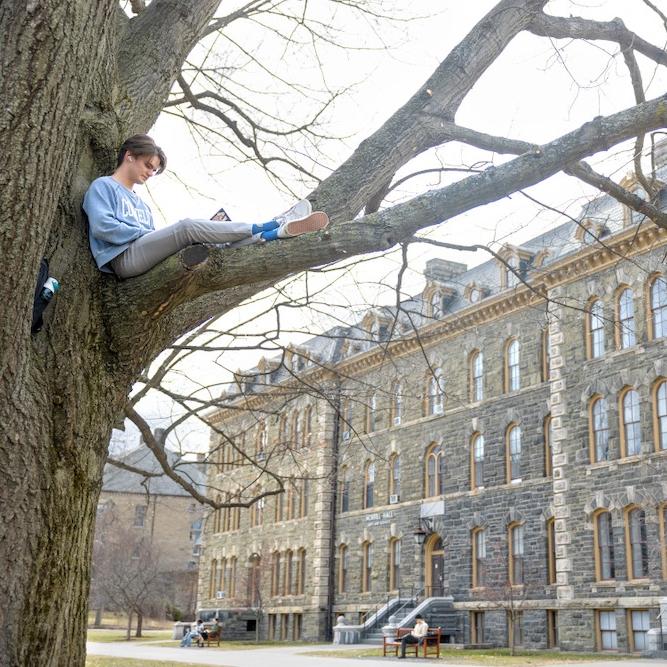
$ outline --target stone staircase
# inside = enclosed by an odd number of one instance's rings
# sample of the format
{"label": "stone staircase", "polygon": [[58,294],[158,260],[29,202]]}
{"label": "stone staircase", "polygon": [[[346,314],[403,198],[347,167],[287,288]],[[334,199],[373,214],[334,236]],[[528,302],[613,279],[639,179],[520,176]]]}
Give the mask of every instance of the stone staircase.
{"label": "stone staircase", "polygon": [[422,600],[416,605],[414,600],[409,601],[396,613],[388,612],[380,616],[372,628],[365,629],[361,638],[361,643],[368,644],[382,644],[382,626],[387,624],[390,616],[395,616],[396,627],[412,627],[414,623],[414,617],[418,613],[425,617],[430,627],[440,627],[443,640],[448,643],[459,643],[463,641],[463,616],[453,608],[453,599],[449,597],[431,597]]}

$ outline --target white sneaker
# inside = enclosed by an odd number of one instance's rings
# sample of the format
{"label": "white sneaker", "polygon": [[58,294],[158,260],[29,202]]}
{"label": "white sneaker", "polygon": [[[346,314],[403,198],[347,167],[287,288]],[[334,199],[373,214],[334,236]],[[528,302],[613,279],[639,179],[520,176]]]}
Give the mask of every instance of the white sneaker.
{"label": "white sneaker", "polygon": [[317,211],[299,219],[293,219],[282,224],[278,229],[278,238],[288,238],[311,232],[319,231],[327,227],[329,223],[329,218],[325,212]]}
{"label": "white sneaker", "polygon": [[299,201],[286,211],[274,218],[279,225],[283,225],[291,221],[301,219],[309,216],[312,212],[312,206],[310,202],[304,199]]}

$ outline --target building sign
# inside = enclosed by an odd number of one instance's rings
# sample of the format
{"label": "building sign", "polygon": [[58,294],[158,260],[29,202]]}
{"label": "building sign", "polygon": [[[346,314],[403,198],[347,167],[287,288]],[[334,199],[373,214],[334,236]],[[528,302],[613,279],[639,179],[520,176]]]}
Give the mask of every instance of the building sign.
{"label": "building sign", "polygon": [[384,511],[380,512],[371,514],[365,516],[367,526],[369,527],[385,525],[389,524],[393,516],[393,511]]}

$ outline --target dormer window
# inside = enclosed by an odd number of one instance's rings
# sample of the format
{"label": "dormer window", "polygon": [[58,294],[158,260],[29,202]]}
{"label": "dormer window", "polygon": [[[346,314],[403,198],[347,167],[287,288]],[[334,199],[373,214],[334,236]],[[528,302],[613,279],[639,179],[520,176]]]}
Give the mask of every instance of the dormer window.
{"label": "dormer window", "polygon": [[471,303],[478,303],[484,298],[488,296],[490,292],[489,288],[478,284],[475,282],[473,282],[468,284],[465,288],[464,293],[464,298]]}
{"label": "dormer window", "polygon": [[513,288],[519,285],[524,279],[529,267],[532,263],[534,255],[533,253],[523,248],[509,245],[505,245],[498,254],[498,258],[501,272],[501,288]]}
{"label": "dormer window", "polygon": [[609,230],[603,221],[597,221],[589,218],[581,221],[575,234],[575,239],[584,245],[590,246],[594,244],[600,239],[608,235],[609,234]]}
{"label": "dormer window", "polygon": [[442,317],[443,311],[442,295],[439,291],[435,291],[431,296],[430,305],[430,312],[431,316],[435,319]]}

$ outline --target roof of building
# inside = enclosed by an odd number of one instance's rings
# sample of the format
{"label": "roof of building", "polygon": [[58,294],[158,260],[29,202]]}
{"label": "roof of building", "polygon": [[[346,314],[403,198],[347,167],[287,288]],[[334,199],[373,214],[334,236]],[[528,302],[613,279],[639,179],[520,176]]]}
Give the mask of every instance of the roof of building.
{"label": "roof of building", "polygon": [[[582,207],[579,217],[568,221],[517,246],[506,245],[500,253],[516,254],[524,259],[517,269],[528,278],[565,257],[581,250],[585,245],[622,231],[626,224],[623,206],[610,195],[605,194],[595,198]],[[378,323],[385,319],[393,320],[397,310],[396,306],[383,306],[369,309],[354,325],[336,327],[317,335],[298,345],[295,349],[302,365],[289,371],[282,365],[273,370],[269,379],[246,384],[242,393],[258,391],[262,387],[290,379],[294,370],[301,371],[312,365],[307,359],[313,359],[318,364],[331,365],[347,357],[362,353],[380,342],[386,341],[378,324],[367,325],[374,320]],[[426,271],[427,285],[449,288],[444,316],[470,306],[471,302],[465,289],[474,286],[483,290],[483,299],[508,289],[501,284],[499,261],[493,258],[470,269],[464,265],[444,260],[435,259],[428,262]],[[427,311],[429,307],[423,292],[402,301],[396,325],[383,333],[398,338],[435,320]],[[667,190],[662,189],[658,206],[663,210],[667,209]],[[667,180],[667,165],[663,164],[656,174],[661,181]],[[262,373],[258,367],[243,372],[244,379]],[[233,401],[239,388],[229,385],[229,399]],[[662,158],[667,157],[667,141],[661,149]],[[643,197],[643,188],[634,185],[635,193]],[[641,214],[633,216],[633,224],[644,218]],[[439,272],[444,279],[437,280]]]}
{"label": "roof of building", "polygon": [[[103,491],[111,492],[144,494],[148,492],[153,495],[186,496],[190,495],[185,489],[172,479],[163,474],[158,477],[150,477],[146,478],[138,474],[118,467],[111,464],[106,464],[103,473]],[[205,472],[202,465],[196,462],[184,460],[175,452],[166,450],[168,460],[172,468],[181,477],[200,491],[204,492]],[[125,464],[152,473],[162,473],[162,468],[150,449],[145,446],[139,446],[119,459]]]}

